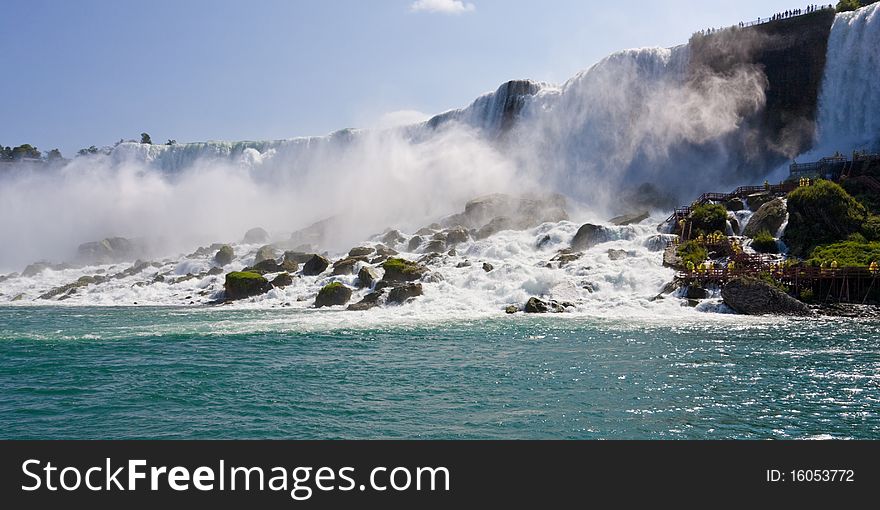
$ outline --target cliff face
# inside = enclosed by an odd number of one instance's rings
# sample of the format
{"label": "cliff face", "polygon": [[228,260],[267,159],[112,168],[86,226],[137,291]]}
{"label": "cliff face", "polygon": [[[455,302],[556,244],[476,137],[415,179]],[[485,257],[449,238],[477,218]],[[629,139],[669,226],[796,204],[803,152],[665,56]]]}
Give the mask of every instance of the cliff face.
{"label": "cliff face", "polygon": [[811,148],[814,141],[820,88],[824,76],[829,36],[836,12],[829,9],[794,18],[776,21],[744,29],[727,30],[710,36],[696,36],[691,42],[691,58],[689,64],[689,72],[693,80],[703,79],[705,72],[726,75],[747,69],[762,73],[766,79],[766,105],[748,118],[733,142],[745,157],[738,171],[747,175],[747,166],[776,166]]}

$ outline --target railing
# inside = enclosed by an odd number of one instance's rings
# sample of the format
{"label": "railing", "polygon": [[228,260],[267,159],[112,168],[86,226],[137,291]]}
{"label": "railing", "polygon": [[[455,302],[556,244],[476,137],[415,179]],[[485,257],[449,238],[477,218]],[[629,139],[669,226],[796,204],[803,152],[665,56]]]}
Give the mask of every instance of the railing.
{"label": "railing", "polygon": [[[742,186],[730,193],[704,193],[691,205],[703,205],[710,202],[722,202],[730,200],[734,198],[743,198],[749,195],[762,192],[777,193],[787,193],[796,189],[797,184],[793,182],[786,182],[781,184],[760,186]],[[685,206],[674,210],[673,214],[666,220],[667,223],[688,217],[692,211],[692,206]]]}

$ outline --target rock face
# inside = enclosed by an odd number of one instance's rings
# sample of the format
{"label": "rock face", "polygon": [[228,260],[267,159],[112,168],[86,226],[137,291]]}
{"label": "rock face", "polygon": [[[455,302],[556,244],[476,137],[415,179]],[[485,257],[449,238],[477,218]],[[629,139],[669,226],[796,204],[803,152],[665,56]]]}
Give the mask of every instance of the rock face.
{"label": "rock face", "polygon": [[315,307],[318,308],[345,305],[351,298],[352,290],[340,283],[334,282],[323,287],[316,298],[315,303]]}
{"label": "rock face", "polygon": [[423,241],[422,237],[418,235],[414,235],[410,240],[407,246],[407,250],[410,252],[415,252],[421,245]]}
{"label": "rock face", "polygon": [[332,275],[348,275],[355,274],[355,269],[357,265],[361,260],[360,258],[353,257],[349,257],[338,261],[333,264],[333,268]]}
{"label": "rock face", "polygon": [[226,275],[225,286],[226,299],[233,300],[242,299],[262,294],[271,289],[271,286],[266,278],[257,273],[249,272],[233,272]]}
{"label": "rock face", "polygon": [[329,260],[322,256],[315,254],[305,263],[302,270],[302,274],[306,276],[315,276],[324,272],[330,264]]}
{"label": "rock face", "polygon": [[709,299],[710,295],[709,291],[703,288],[696,286],[689,286],[686,290],[684,296],[686,299],[695,300],[700,300]]}
{"label": "rock face", "polygon": [[243,241],[246,244],[261,244],[269,242],[269,235],[267,231],[260,227],[256,227],[247,231],[244,236]]}
{"label": "rock face", "polygon": [[143,254],[144,250],[140,244],[134,241],[120,237],[115,237],[96,242],[91,242],[82,244],[78,247],[76,260],[81,263],[88,264],[106,264],[134,260]]}
{"label": "rock face", "polygon": [[233,261],[234,257],[234,252],[231,246],[227,245],[223,245],[217,252],[214,257],[214,261],[217,265],[222,266],[227,265]]}
{"label": "rock face", "polygon": [[371,247],[355,247],[350,250],[348,256],[354,258],[361,257],[365,257],[370,255],[376,251],[376,249]]}
{"label": "rock face", "polygon": [[745,210],[746,206],[744,202],[741,198],[734,197],[723,204],[725,208],[729,211],[733,212],[737,212]]}
{"label": "rock face", "polygon": [[743,235],[750,238],[755,238],[762,230],[767,230],[771,235],[775,235],[785,221],[787,214],[785,202],[781,199],[777,198],[768,202],[763,205],[756,211],[743,231]]}
{"label": "rock face", "polygon": [[407,284],[402,286],[396,287],[391,290],[388,297],[388,302],[391,303],[403,304],[408,300],[415,297],[423,295],[423,289],[421,284]]}
{"label": "rock face", "polygon": [[255,264],[259,263],[266,260],[275,260],[276,254],[276,249],[269,245],[259,248],[255,256]]}
{"label": "rock face", "polygon": [[358,287],[363,288],[370,288],[378,281],[379,277],[378,272],[373,268],[369,266],[363,266],[359,271],[357,276],[358,278]]}
{"label": "rock face", "polygon": [[737,278],[726,284],[722,290],[722,296],[724,303],[738,313],[748,315],[809,315],[809,308],[803,303],[789,296],[780,290],[762,281],[751,278]]}
{"label": "rock face", "polygon": [[397,258],[391,258],[383,263],[382,267],[385,271],[383,280],[387,282],[409,282],[418,280],[428,272],[427,268],[417,263]]}
{"label": "rock face", "polygon": [[571,247],[572,251],[584,251],[609,240],[609,231],[604,227],[592,224],[584,224],[578,231],[572,240]]}
{"label": "rock face", "polygon": [[36,262],[29,265],[22,271],[21,276],[24,277],[31,277],[35,276],[52,267],[48,262]]}
{"label": "rock face", "polygon": [[636,213],[618,216],[609,220],[609,223],[616,226],[624,226],[641,223],[643,221],[647,220],[650,216],[650,212],[644,212],[640,213]]}

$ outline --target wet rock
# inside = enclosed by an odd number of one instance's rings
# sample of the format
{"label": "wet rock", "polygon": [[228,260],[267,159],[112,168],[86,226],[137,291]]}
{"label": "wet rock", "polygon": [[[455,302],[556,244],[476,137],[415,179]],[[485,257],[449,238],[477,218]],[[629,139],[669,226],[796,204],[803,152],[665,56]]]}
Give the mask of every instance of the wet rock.
{"label": "wet rock", "polygon": [[283,256],[283,260],[282,265],[287,262],[290,262],[298,264],[303,264],[307,262],[311,259],[314,254],[310,252],[294,251],[285,251]]}
{"label": "wet rock", "polygon": [[219,267],[213,267],[206,273],[210,276],[216,276],[224,273],[224,272],[223,268]]}
{"label": "wet rock", "polygon": [[97,264],[106,264],[133,260],[144,254],[145,250],[141,243],[128,239],[120,237],[113,237],[104,239],[100,241],[81,244],[78,248],[76,259],[79,263],[92,265]]}
{"label": "wet rock", "polygon": [[451,249],[447,252],[447,256],[452,257],[457,257],[457,252],[455,249]]}
{"label": "wet rock", "polygon": [[267,260],[271,260],[275,261],[277,254],[275,248],[270,245],[266,245],[258,249],[255,256],[255,264],[258,264],[263,261]]}
{"label": "wet rock", "polygon": [[442,240],[432,240],[425,247],[424,251],[428,253],[439,253],[445,251],[446,247],[446,242]]}
{"label": "wet rock", "polygon": [[685,266],[681,258],[678,254],[676,245],[668,245],[664,251],[663,262],[663,266],[676,269],[681,269]]}
{"label": "wet rock", "polygon": [[512,314],[516,314],[519,310],[516,306],[512,305],[510,305],[505,308],[505,313],[510,315]]}
{"label": "wet rock", "polygon": [[349,257],[366,257],[376,252],[376,249],[371,247],[354,247],[349,252]]}
{"label": "wet rock", "polygon": [[529,299],[525,306],[524,311],[530,314],[557,313],[561,313],[565,312],[566,308],[573,307],[574,305],[567,303],[560,303],[554,300],[546,301],[545,301],[535,297]]}
{"label": "wet rock", "polygon": [[322,288],[315,300],[315,307],[318,308],[345,305],[351,298],[352,294],[352,290],[338,282],[333,282]]}
{"label": "wet rock", "polygon": [[571,242],[571,250],[576,252],[587,250],[599,244],[606,242],[610,240],[610,234],[607,228],[592,224],[584,224],[577,232]]}
{"label": "wet rock", "polygon": [[234,251],[232,247],[228,245],[224,245],[218,250],[214,256],[214,261],[217,265],[222,266],[228,265],[233,261],[235,256]]}
{"label": "wet rock", "polygon": [[422,237],[418,235],[414,235],[410,240],[407,246],[407,249],[409,252],[413,252],[417,251],[423,242]]}
{"label": "wet rock", "polygon": [[406,282],[418,280],[428,272],[428,269],[422,265],[414,262],[398,258],[392,258],[384,262],[382,267],[385,271],[383,280],[389,282]]}
{"label": "wet rock", "polygon": [[627,251],[614,249],[609,249],[607,253],[610,260],[615,261],[626,259],[629,255]]}
{"label": "wet rock", "polygon": [[452,247],[470,240],[470,234],[463,226],[457,226],[456,227],[445,230],[445,240],[447,247]]}
{"label": "wet rock", "polygon": [[423,295],[423,289],[421,284],[407,284],[402,286],[396,287],[391,290],[388,297],[388,302],[391,303],[402,304],[411,299]]}
{"label": "wet rock", "polygon": [[270,273],[278,273],[286,270],[273,259],[267,259],[258,263],[251,267],[245,269],[245,271],[254,272],[262,275]]}
{"label": "wet rock", "polygon": [[365,311],[377,307],[380,303],[380,299],[383,294],[383,291],[378,291],[367,294],[360,302],[348,306],[348,311]]}
{"label": "wet rock", "polygon": [[283,288],[289,286],[293,284],[293,277],[289,273],[285,272],[278,275],[271,281],[271,285],[276,288]]}
{"label": "wet rock", "polygon": [[687,287],[684,294],[684,298],[691,300],[703,300],[708,299],[711,295],[709,291],[703,288],[696,286],[692,285],[692,286]]}
{"label": "wet rock", "polygon": [[373,268],[369,266],[362,266],[357,275],[358,279],[358,288],[371,288],[379,279],[379,275],[377,271]]}
{"label": "wet rock", "polygon": [[536,248],[538,249],[542,249],[544,248],[552,242],[552,239],[550,235],[544,235],[536,244]]}
{"label": "wet rock", "polygon": [[747,204],[749,209],[753,211],[757,211],[761,207],[768,202],[775,198],[769,193],[765,192],[760,193],[752,194],[747,197]]}
{"label": "wet rock", "polygon": [[236,300],[261,295],[271,289],[271,286],[266,278],[259,274],[251,272],[233,272],[226,275],[224,288],[227,300]]}
{"label": "wet rock", "polygon": [[315,254],[305,263],[302,270],[302,274],[306,276],[315,276],[324,272],[330,266],[330,261],[323,256]]}
{"label": "wet rock", "polygon": [[256,227],[251,229],[246,232],[243,239],[243,243],[248,244],[263,244],[269,242],[269,235],[267,231],[260,227]]}
{"label": "wet rock", "polygon": [[785,202],[781,199],[774,199],[764,204],[755,212],[743,231],[743,235],[750,238],[754,238],[765,229],[775,237],[776,232],[780,229],[787,216],[787,212]]}
{"label": "wet rock", "polygon": [[735,197],[728,201],[723,204],[725,208],[729,211],[734,212],[744,211],[746,208],[745,202],[741,198]]}
{"label": "wet rock", "polygon": [[484,271],[484,272],[488,273],[494,270],[494,266],[492,264],[488,263],[483,263],[482,268]]}
{"label": "wet rock", "polygon": [[338,261],[333,264],[333,268],[332,275],[348,275],[355,274],[357,265],[362,259],[353,257],[349,257]]}
{"label": "wet rock", "polygon": [[466,260],[465,261],[459,262],[456,266],[456,268],[464,268],[471,267],[472,265],[472,263],[470,261]]}
{"label": "wet rock", "polygon": [[376,247],[376,254],[380,257],[386,257],[384,258],[392,257],[398,255],[397,251],[384,245],[380,245]]}
{"label": "wet rock", "polygon": [[647,220],[650,216],[649,212],[643,212],[639,213],[635,213],[623,215],[610,219],[609,223],[616,226],[626,226],[640,223],[643,221]]}
{"label": "wet rock", "polygon": [[51,264],[47,262],[36,262],[29,265],[22,271],[21,276],[24,277],[32,277],[37,275],[47,270],[53,268]]}
{"label": "wet rock", "polygon": [[557,262],[559,268],[565,267],[567,265],[578,260],[583,257],[583,253],[578,252],[574,252],[568,249],[564,249],[559,251],[555,257],[550,262]]}
{"label": "wet rock", "polygon": [[401,233],[397,230],[390,230],[384,234],[381,238],[381,242],[386,245],[391,246],[396,246],[401,243],[405,241],[405,239]]}
{"label": "wet rock", "polygon": [[738,313],[748,315],[809,315],[810,311],[807,305],[791,297],[779,289],[757,279],[744,277],[735,279],[727,283],[722,290],[722,296],[724,303]]}
{"label": "wet rock", "polygon": [[516,224],[514,220],[508,217],[496,217],[476,231],[476,239],[481,240],[486,239],[500,232],[507,230],[516,230]]}

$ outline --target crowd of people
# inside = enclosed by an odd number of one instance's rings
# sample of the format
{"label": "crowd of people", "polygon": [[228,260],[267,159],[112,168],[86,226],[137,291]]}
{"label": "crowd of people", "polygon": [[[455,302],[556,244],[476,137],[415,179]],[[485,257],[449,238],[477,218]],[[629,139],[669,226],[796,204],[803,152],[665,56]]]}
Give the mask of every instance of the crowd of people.
{"label": "crowd of people", "polygon": [[[744,28],[756,25],[795,17],[827,9],[834,9],[834,5],[810,5],[803,9],[795,9],[789,10],[775,14],[771,17],[765,18],[760,17],[756,20],[751,22],[740,22],[738,25],[739,28]],[[709,28],[704,30],[699,31],[698,34],[703,36],[715,34],[725,29],[718,28]]]}

